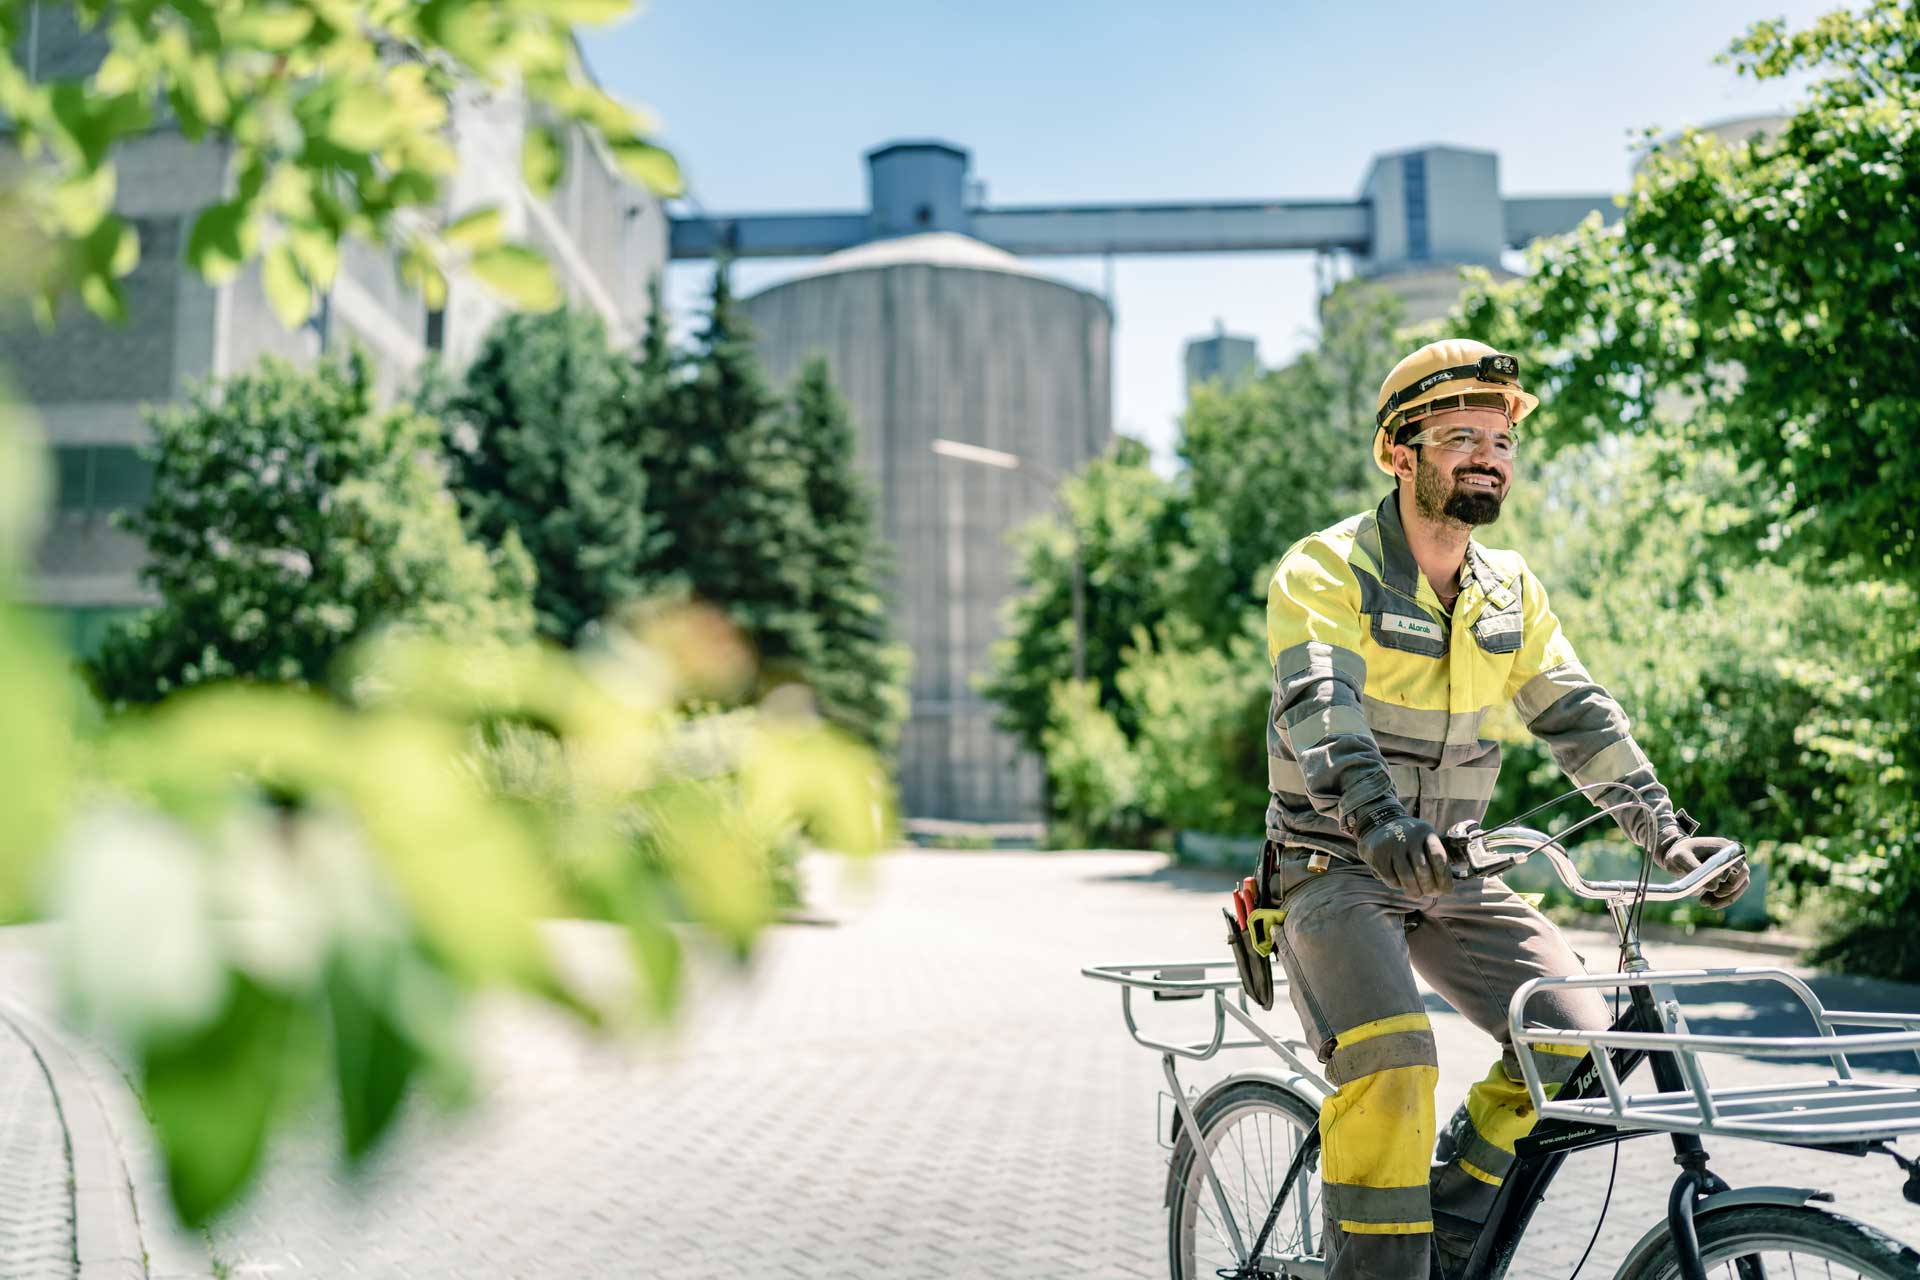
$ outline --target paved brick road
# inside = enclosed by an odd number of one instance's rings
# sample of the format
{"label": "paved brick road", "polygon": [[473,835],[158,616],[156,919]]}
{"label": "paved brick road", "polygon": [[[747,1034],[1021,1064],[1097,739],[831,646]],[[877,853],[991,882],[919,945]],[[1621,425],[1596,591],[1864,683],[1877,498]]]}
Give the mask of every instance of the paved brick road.
{"label": "paved brick road", "polygon": [[0,1272],[12,1280],[62,1280],[75,1274],[72,1196],[64,1132],[52,1092],[32,1048],[4,1019],[0,1019],[0,1079],[6,1086],[0,1093],[0,1202]]}
{"label": "paved brick road", "polygon": [[[258,1193],[216,1233],[216,1251],[233,1276],[1100,1276],[1164,1276],[1163,1155],[1154,1136],[1158,1060],[1126,1039],[1113,991],[1077,976],[1084,962],[1186,959],[1217,954],[1219,875],[1167,870],[1157,855],[904,854],[885,860],[867,891],[842,883],[839,864],[814,865],[816,902],[840,924],[776,929],[743,981],[702,964],[692,1017],[671,1041],[621,1049],[593,1042],[539,1009],[490,1006],[475,1028],[485,1065],[484,1106],[456,1122],[416,1109],[369,1185],[341,1186],[322,1142],[285,1147]],[[1806,1180],[1835,1188],[1841,1210],[1920,1239],[1920,1213],[1902,1203],[1892,1165],[1718,1144],[1716,1167],[1736,1182]],[[1587,1153],[1571,1159],[1517,1265],[1515,1276],[1565,1277],[1591,1229],[1609,1157]],[[1587,1276],[1601,1276],[1663,1208],[1671,1152],[1650,1140],[1625,1147],[1612,1212]],[[1436,1013],[1446,1100],[1484,1072],[1492,1046],[1455,1015]],[[1776,1003],[1754,1007],[1721,990],[1701,1010],[1717,1029],[1789,1030]],[[1920,1008],[1916,989],[1852,982],[1834,1004]],[[1651,947],[1654,960],[1677,967],[1766,962],[1700,947]],[[567,949],[583,963],[605,963],[605,937],[589,926],[562,926]],[[1599,967],[1611,967],[1603,937],[1576,940]],[[1194,1072],[1197,1085],[1257,1055]]]}

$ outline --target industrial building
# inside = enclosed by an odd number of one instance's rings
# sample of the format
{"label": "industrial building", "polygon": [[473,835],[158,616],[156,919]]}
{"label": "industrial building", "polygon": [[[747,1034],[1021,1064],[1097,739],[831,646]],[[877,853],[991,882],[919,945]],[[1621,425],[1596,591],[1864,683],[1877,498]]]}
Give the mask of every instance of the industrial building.
{"label": "industrial building", "polygon": [[[54,450],[57,498],[29,586],[30,598],[62,620],[76,649],[89,650],[113,619],[153,602],[138,574],[144,554],[140,541],[114,527],[113,513],[145,502],[152,468],[135,450],[148,439],[142,408],[180,399],[195,382],[229,375],[270,354],[304,363],[357,344],[369,354],[384,391],[399,389],[430,352],[464,364],[502,308],[478,283],[454,276],[444,312],[431,312],[402,284],[392,255],[351,241],[343,246],[339,274],[315,316],[298,331],[284,329],[267,303],[256,264],[225,285],[209,285],[184,261],[188,235],[197,212],[229,184],[229,156],[220,144],[191,142],[165,122],[117,151],[117,212],[134,226],[141,241],[141,262],[124,282],[129,320],[113,325],[70,305],[49,331],[16,316],[0,332],[0,361],[12,372],[15,393],[34,408]],[[497,201],[510,234],[542,248],[574,303],[597,310],[616,337],[638,334],[646,315],[649,282],[665,261],[667,218],[657,199],[623,178],[602,146],[576,131],[563,182],[547,199],[536,198],[523,183],[519,158],[528,104],[509,96],[474,92],[455,101],[450,130],[461,164],[446,196],[450,211]],[[41,5],[21,61],[48,74],[75,74],[104,57],[105,38],[79,28],[69,6]]]}
{"label": "industrial building", "polygon": [[1188,340],[1183,354],[1184,386],[1190,392],[1196,385],[1214,383],[1227,387],[1235,386],[1257,375],[1259,368],[1257,344],[1253,338],[1227,333],[1223,321],[1216,320],[1214,333],[1205,337]]}
{"label": "industrial building", "polygon": [[[1035,814],[1042,796],[1040,763],[993,726],[994,707],[972,689],[997,633],[1000,607],[1016,587],[1006,533],[1053,507],[1055,481],[1105,450],[1110,430],[1109,311],[1105,299],[1045,276],[1006,252],[953,232],[934,231],[881,240],[830,255],[805,272],[746,301],[769,375],[784,382],[811,353],[824,353],[862,428],[858,464],[878,495],[880,525],[896,563],[892,581],[896,626],[912,652],[911,717],[902,732],[899,779],[909,814],[1010,819]],[[939,438],[968,442],[1016,455],[1024,464],[1019,472],[983,468],[933,453]]]}
{"label": "industrial building", "polygon": [[[1499,267],[1503,251],[1571,227],[1590,212],[1614,213],[1611,195],[1509,197],[1500,190],[1497,155],[1438,145],[1377,157],[1369,167],[1357,198],[1178,204],[992,207],[979,202],[966,150],[942,141],[892,143],[868,153],[869,201],[865,211],[675,217],[669,234],[672,258],[821,256],[819,262],[746,300],[770,373],[783,379],[810,353],[824,353],[862,433],[858,460],[874,489],[894,556],[894,616],[916,664],[900,762],[903,809],[914,817],[985,822],[1027,821],[1040,816],[1041,769],[1010,737],[992,728],[995,710],[974,688],[1015,580],[1007,533],[1055,502],[1045,483],[1100,452],[1110,437],[1109,308],[1099,296],[1044,276],[1024,258],[1239,251],[1307,251],[1339,258],[1345,269],[1396,291],[1414,320],[1441,315],[1457,296],[1460,265]],[[1250,344],[1218,334],[1188,349],[1189,369],[1228,374],[1253,360]],[[931,442],[942,438],[1014,456],[1020,466],[984,467],[932,453]]]}

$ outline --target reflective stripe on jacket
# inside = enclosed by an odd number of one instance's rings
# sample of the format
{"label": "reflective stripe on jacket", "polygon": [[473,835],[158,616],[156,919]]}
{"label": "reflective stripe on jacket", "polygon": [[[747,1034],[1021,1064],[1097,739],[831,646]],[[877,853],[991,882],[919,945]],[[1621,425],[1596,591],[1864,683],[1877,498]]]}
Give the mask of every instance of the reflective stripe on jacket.
{"label": "reflective stripe on jacket", "polygon": [[1412,813],[1441,828],[1484,816],[1499,768],[1500,746],[1479,733],[1488,710],[1510,701],[1529,730],[1547,743],[1558,766],[1580,786],[1616,780],[1638,789],[1655,810],[1652,828],[1638,811],[1617,815],[1630,838],[1644,845],[1675,822],[1671,805],[1618,704],[1582,667],[1548,604],[1544,588],[1517,553],[1468,543],[1461,591],[1449,618],[1411,556],[1394,493],[1377,507],[1300,541],[1287,551],[1269,585],[1267,623],[1273,686],[1268,732],[1270,800],[1266,835],[1275,841],[1351,856],[1355,846],[1340,824],[1344,814],[1392,790]]}

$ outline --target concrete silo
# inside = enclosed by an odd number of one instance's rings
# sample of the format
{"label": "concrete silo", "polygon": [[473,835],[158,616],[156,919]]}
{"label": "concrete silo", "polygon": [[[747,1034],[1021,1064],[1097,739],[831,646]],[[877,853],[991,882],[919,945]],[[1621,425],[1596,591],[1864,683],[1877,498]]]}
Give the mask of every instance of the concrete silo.
{"label": "concrete silo", "polygon": [[[859,463],[876,496],[881,528],[895,555],[892,583],[897,631],[913,651],[912,704],[900,751],[902,802],[909,816],[984,821],[1031,820],[1040,815],[1041,765],[993,726],[995,708],[971,687],[999,630],[1001,606],[1015,587],[1007,531],[1052,508],[1055,494],[1027,473],[968,464],[933,454],[930,444],[941,437],[1012,453],[1041,470],[1064,476],[1104,450],[1110,436],[1110,312],[1104,299],[1038,273],[1010,254],[938,226],[959,209],[958,186],[953,201],[888,200],[884,152],[873,158],[876,209],[897,212],[894,235],[828,256],[794,278],[745,301],[769,375],[783,384],[812,353],[824,354],[860,428]],[[889,149],[903,169],[948,167],[956,183],[964,173],[964,152],[924,145]],[[925,190],[927,174],[916,172],[914,186]]]}

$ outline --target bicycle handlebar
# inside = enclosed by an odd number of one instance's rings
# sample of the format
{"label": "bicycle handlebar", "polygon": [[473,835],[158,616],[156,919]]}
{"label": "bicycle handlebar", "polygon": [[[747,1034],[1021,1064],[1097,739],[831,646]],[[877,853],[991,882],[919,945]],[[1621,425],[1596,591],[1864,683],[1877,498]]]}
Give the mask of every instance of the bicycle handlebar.
{"label": "bicycle handlebar", "polygon": [[[1744,848],[1735,841],[1677,880],[1664,884],[1648,884],[1643,891],[1638,880],[1587,881],[1556,838],[1538,830],[1519,826],[1509,826],[1485,831],[1474,829],[1444,837],[1450,853],[1467,866],[1466,875],[1496,874],[1518,864],[1537,853],[1544,853],[1562,883],[1578,897],[1603,901],[1642,895],[1649,901],[1668,901],[1694,896],[1734,862],[1744,858]],[[1496,860],[1497,865],[1474,862],[1471,850],[1475,842],[1487,850],[1518,850],[1517,855]]]}

